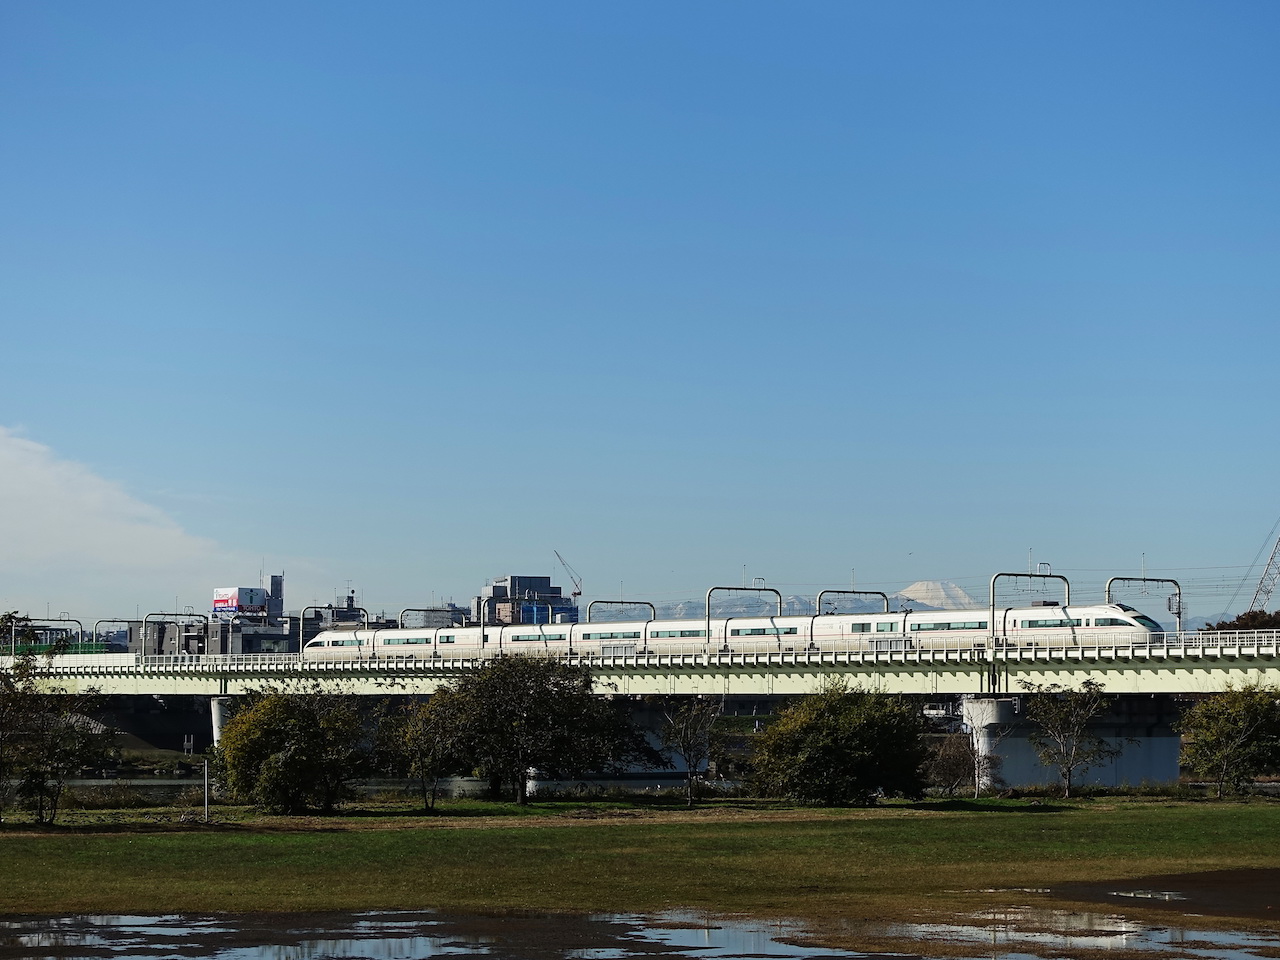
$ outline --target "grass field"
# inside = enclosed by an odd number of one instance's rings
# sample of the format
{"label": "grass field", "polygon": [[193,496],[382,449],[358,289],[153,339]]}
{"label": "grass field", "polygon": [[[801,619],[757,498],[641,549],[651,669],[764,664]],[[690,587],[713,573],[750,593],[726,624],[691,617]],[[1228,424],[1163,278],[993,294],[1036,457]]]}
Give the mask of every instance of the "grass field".
{"label": "grass field", "polygon": [[[214,823],[180,822],[172,810],[77,811],[60,827],[43,833],[10,821],[0,831],[6,882],[0,886],[0,913],[276,912],[428,908],[479,910],[653,911],[679,909],[805,919],[817,924],[888,918],[917,919],[1026,901],[1018,888],[1039,888],[1074,880],[1120,880],[1155,874],[1280,866],[1280,803],[1096,799],[1077,801],[934,801],[857,810],[794,809],[747,801],[712,804],[690,811],[674,807],[562,802],[517,808],[477,803],[444,804],[440,815],[425,818],[405,806],[378,805],[330,818],[271,818],[242,808],[214,806]],[[1276,927],[1265,919],[1247,925]]]}

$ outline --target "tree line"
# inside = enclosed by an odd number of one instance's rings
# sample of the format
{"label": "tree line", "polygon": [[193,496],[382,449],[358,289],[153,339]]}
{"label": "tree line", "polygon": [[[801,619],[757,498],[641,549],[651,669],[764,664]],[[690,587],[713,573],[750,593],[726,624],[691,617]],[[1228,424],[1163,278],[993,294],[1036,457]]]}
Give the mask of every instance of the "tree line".
{"label": "tree line", "polygon": [[[265,690],[248,696],[224,729],[216,761],[224,784],[233,795],[273,811],[333,810],[352,781],[376,775],[409,777],[416,782],[425,809],[434,809],[443,778],[465,774],[488,779],[491,797],[506,796],[525,804],[531,770],[548,779],[606,776],[627,770],[671,768],[677,756],[686,768],[686,802],[693,804],[699,776],[709,761],[737,761],[744,783],[759,795],[827,805],[870,804],[880,797],[922,798],[930,786],[950,794],[968,786],[975,792],[1000,783],[999,762],[972,731],[934,736],[916,698],[869,692],[833,680],[817,694],[795,699],[747,735],[723,713],[721,700],[711,697],[649,698],[662,721],[655,743],[635,726],[630,699],[593,694],[589,669],[543,658],[505,655],[447,686],[425,700],[361,711],[356,698],[313,687],[302,690]],[[1275,690],[1254,687],[1232,690],[1200,701],[1186,711],[1178,727],[1186,739],[1185,762],[1193,774],[1212,780],[1220,791],[1245,788],[1258,775],[1280,768],[1280,711]],[[1070,797],[1091,769],[1116,759],[1126,744],[1097,735],[1096,721],[1111,705],[1100,684],[1087,680],[1078,687],[1026,684],[1023,699],[1030,745],[1044,765],[1056,771],[1062,795]]]}
{"label": "tree line", "polygon": [[[758,794],[812,804],[870,804],[880,797],[920,798],[931,787],[949,795],[968,788],[976,794],[1001,782],[999,756],[972,730],[934,735],[915,698],[877,693],[831,681],[819,693],[796,699],[765,719],[726,717],[720,697],[648,698],[661,723],[654,739],[636,727],[630,698],[595,695],[589,669],[545,658],[498,657],[422,701],[375,704],[316,685],[261,690],[245,696],[226,725],[214,757],[215,773],[228,795],[274,812],[331,811],[347,798],[355,781],[378,776],[413,779],[426,809],[434,808],[443,778],[464,775],[487,778],[491,796],[507,795],[524,804],[531,770],[549,779],[574,779],[640,769],[671,769],[678,758],[685,768],[685,799],[692,806],[703,769],[736,765],[733,777]],[[58,691],[39,679],[39,658],[19,655],[0,674],[0,815],[16,799],[40,822],[53,822],[61,808],[67,781],[84,768],[101,766],[111,754],[111,737],[94,718],[103,704],[93,692]],[[1280,771],[1280,696],[1273,687],[1245,686],[1200,699],[1185,709],[1177,727],[1184,739],[1183,762],[1191,774],[1215,785],[1218,795],[1248,789],[1257,777]],[[1089,680],[1076,687],[1026,685],[1023,701],[1030,743],[1043,764],[1057,771],[1061,792],[1069,797],[1090,770],[1115,758],[1125,745],[1096,735],[1094,722],[1111,704],[1100,685]],[[25,629],[16,614],[2,614],[0,631]]]}

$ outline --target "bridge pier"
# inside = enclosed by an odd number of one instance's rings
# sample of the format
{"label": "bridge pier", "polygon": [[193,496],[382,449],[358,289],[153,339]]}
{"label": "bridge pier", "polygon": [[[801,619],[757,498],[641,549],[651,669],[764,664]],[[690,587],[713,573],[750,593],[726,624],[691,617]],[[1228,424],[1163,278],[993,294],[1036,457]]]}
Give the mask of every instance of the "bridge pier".
{"label": "bridge pier", "polygon": [[227,697],[213,697],[210,701],[210,707],[213,747],[217,747],[220,741],[222,732],[233,698]]}
{"label": "bridge pier", "polygon": [[[1121,695],[1114,698],[1110,711],[1091,724],[1088,731],[1122,748],[1119,757],[1088,770],[1077,782],[1082,786],[1116,787],[1176,783],[1179,779],[1180,738],[1172,727],[1179,713],[1171,695]],[[1035,729],[1025,716],[1023,695],[999,697],[969,696],[962,698],[961,720],[974,739],[975,747],[982,755],[999,758],[998,776],[1010,787],[1038,786],[1058,784],[1058,771],[1042,765],[1029,740]]]}
{"label": "bridge pier", "polygon": [[[1013,698],[1001,698],[974,696],[964,696],[961,701],[961,716],[963,724],[970,734],[974,751],[981,757],[998,758],[999,766],[1003,767],[1004,759],[999,750],[1001,743],[1012,729],[1017,719],[1017,701]],[[993,766],[983,765],[987,767],[981,775],[983,781],[979,786],[984,789],[989,788],[1003,774]]]}

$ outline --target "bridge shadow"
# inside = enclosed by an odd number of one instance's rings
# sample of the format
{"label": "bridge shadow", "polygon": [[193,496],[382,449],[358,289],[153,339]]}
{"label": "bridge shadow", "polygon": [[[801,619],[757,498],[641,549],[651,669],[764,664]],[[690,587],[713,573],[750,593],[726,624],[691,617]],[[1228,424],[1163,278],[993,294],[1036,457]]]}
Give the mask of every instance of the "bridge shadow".
{"label": "bridge shadow", "polygon": [[1072,805],[1040,798],[1001,800],[997,799],[948,798],[902,803],[902,807],[924,811],[968,812],[1002,814],[1027,814],[1064,812],[1077,809]]}
{"label": "bridge shadow", "polygon": [[[249,823],[213,820],[208,823],[201,821],[182,821],[176,819],[170,822],[161,821],[157,822],[139,821],[37,824],[28,823],[0,824],[0,837],[24,835],[59,836],[94,835],[142,835],[220,833],[344,833],[343,828],[335,826],[321,826],[311,822],[266,823],[259,821]],[[297,821],[305,821],[306,817],[298,817]]]}

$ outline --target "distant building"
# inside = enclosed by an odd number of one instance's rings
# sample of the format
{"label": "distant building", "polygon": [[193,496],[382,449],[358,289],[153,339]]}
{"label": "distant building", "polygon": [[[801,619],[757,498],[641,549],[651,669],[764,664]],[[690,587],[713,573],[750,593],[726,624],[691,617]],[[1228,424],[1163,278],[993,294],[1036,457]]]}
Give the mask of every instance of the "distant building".
{"label": "distant building", "polygon": [[499,624],[578,623],[578,607],[572,598],[563,596],[561,587],[551,585],[551,577],[510,575],[494,579],[472,602],[471,619],[476,622]]}
{"label": "distant building", "polygon": [[[295,652],[299,649],[296,622],[284,614],[284,578],[282,574],[265,577],[263,586],[215,588],[207,639],[196,649],[182,649],[176,652],[226,654]],[[193,645],[188,642],[182,645],[189,648]]]}
{"label": "distant building", "polygon": [[468,621],[468,610],[453,603],[447,603],[443,605],[429,608],[411,608],[403,613],[403,619],[401,626],[407,629],[429,629],[463,625]]}
{"label": "distant building", "polygon": [[385,616],[371,616],[358,604],[355,590],[351,590],[341,598],[341,603],[306,608],[302,617],[290,617],[292,640],[291,650],[298,650],[298,621],[301,620],[301,644],[305,644],[323,632],[330,630],[355,630],[367,627],[371,629],[393,629],[400,626],[396,619]]}

